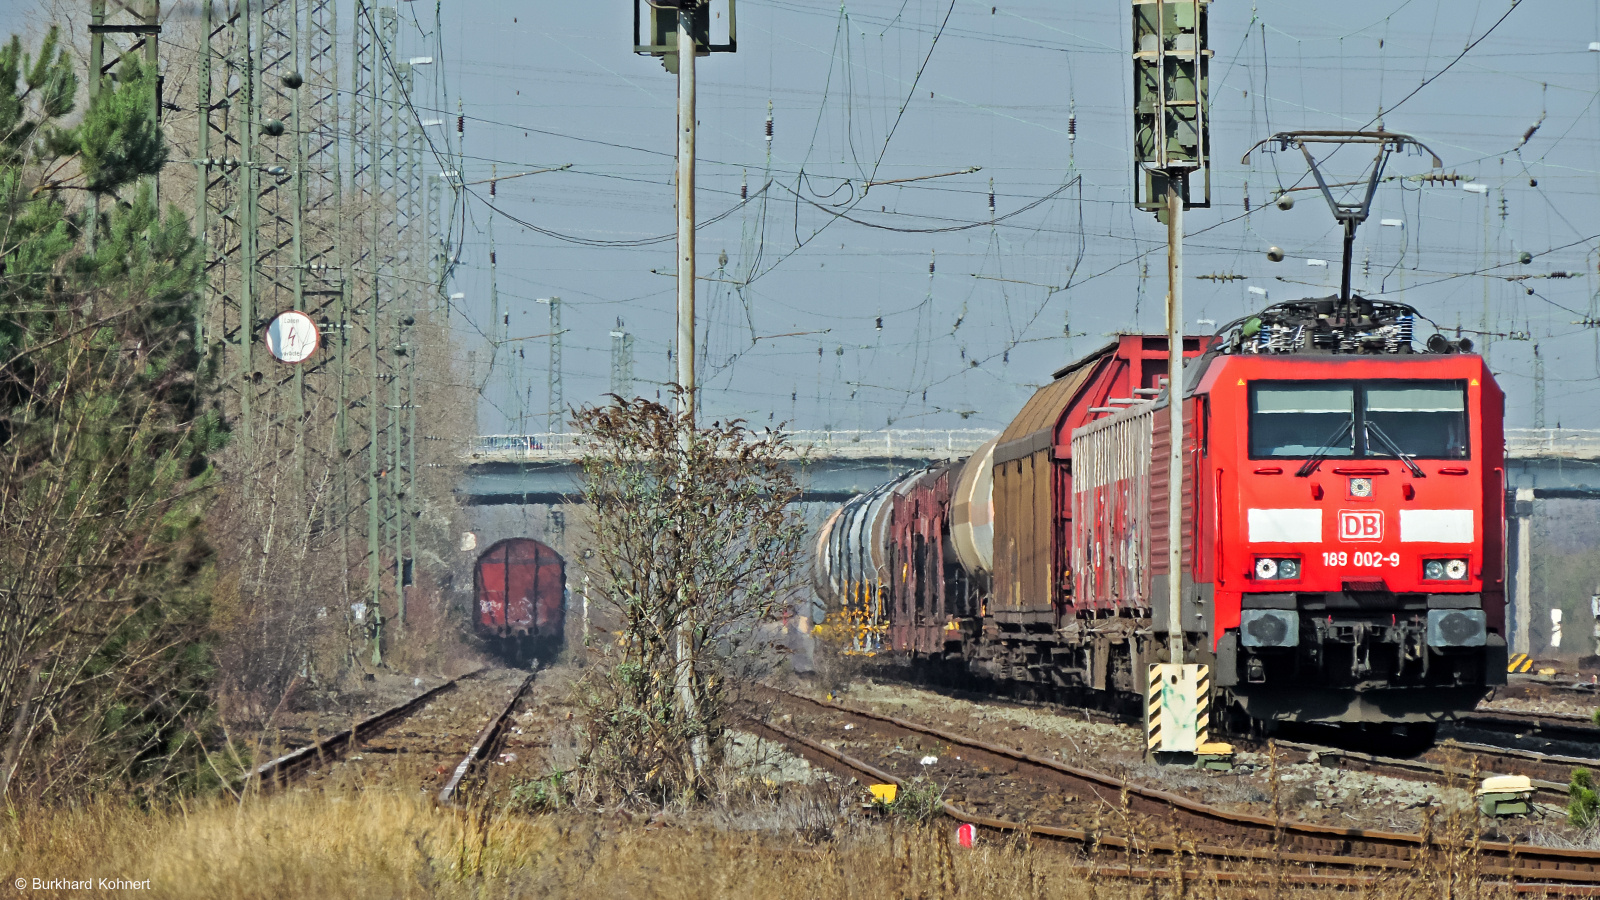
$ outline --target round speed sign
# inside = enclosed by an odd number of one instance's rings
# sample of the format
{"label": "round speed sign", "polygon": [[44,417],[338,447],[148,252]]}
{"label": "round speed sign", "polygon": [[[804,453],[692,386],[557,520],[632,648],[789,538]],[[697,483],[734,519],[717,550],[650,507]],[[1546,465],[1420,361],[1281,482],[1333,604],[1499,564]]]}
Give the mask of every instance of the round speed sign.
{"label": "round speed sign", "polygon": [[285,363],[296,364],[304,361],[312,356],[320,346],[320,334],[316,323],[305,313],[291,309],[276,316],[266,329],[265,340],[268,351],[277,359]]}

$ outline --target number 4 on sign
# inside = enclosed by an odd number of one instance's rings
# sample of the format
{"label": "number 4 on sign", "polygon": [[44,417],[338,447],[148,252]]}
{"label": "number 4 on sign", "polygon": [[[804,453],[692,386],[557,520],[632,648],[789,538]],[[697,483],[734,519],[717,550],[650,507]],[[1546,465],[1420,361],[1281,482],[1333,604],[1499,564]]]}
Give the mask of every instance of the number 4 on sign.
{"label": "number 4 on sign", "polygon": [[276,316],[266,329],[265,344],[272,356],[282,362],[290,364],[299,364],[314,355],[320,344],[320,334],[316,323],[305,313],[291,309]]}

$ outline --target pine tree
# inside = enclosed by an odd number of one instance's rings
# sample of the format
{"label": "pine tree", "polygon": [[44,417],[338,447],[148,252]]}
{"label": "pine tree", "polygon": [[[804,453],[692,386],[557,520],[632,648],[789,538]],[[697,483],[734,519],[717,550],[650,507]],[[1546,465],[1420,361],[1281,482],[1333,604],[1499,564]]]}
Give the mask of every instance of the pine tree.
{"label": "pine tree", "polygon": [[167,150],[150,112],[156,76],[130,57],[104,82],[77,125],[63,124],[76,107],[78,78],[54,28],[32,56],[15,37],[0,52],[0,451],[0,771],[0,796],[55,800],[92,788],[161,791],[193,783],[209,713],[209,557],[202,530],[210,471],[207,458],[227,437],[219,415],[210,408],[190,328],[202,260],[187,220],[175,210],[159,213],[149,181],[166,163]]}

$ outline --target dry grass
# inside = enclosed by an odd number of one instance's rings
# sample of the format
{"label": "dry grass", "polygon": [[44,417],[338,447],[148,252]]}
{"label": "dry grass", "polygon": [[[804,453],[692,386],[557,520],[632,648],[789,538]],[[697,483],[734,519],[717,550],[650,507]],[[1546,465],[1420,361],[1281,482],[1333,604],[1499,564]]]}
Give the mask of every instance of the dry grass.
{"label": "dry grass", "polygon": [[[1325,891],[1292,891],[1265,871],[1253,884],[1221,884],[1195,870],[1180,884],[1083,875],[1082,861],[1055,848],[987,837],[972,851],[954,846],[947,821],[930,828],[908,827],[887,819],[858,820],[810,838],[801,830],[707,816],[700,820],[567,813],[543,816],[438,810],[421,795],[371,790],[354,794],[294,793],[235,804],[210,800],[154,813],[102,804],[64,811],[16,815],[0,824],[0,877],[151,879],[149,894],[160,897],[282,900],[559,897],[634,898],[992,898],[1210,898],[1244,900],[1282,896],[1333,896]],[[1417,896],[1487,897],[1501,894],[1503,885],[1462,883],[1474,867],[1460,858],[1437,861],[1428,877],[1399,879],[1348,894],[1380,900]],[[1109,868],[1146,863],[1107,852],[1097,862]],[[126,896],[126,892],[94,889],[61,893],[71,897]]]}
{"label": "dry grass", "polygon": [[[8,882],[16,877],[151,879],[152,895],[181,898],[336,898],[685,897],[701,898],[905,896],[1039,897],[1033,867],[1017,864],[1018,852],[1001,846],[953,855],[948,842],[924,831],[868,831],[818,848],[770,831],[739,831],[597,816],[506,816],[439,811],[421,796],[371,791],[345,796],[290,794],[236,806],[216,801],[154,814],[101,805],[13,819],[0,828],[0,870]],[[71,891],[73,897],[112,895],[120,891]]]}

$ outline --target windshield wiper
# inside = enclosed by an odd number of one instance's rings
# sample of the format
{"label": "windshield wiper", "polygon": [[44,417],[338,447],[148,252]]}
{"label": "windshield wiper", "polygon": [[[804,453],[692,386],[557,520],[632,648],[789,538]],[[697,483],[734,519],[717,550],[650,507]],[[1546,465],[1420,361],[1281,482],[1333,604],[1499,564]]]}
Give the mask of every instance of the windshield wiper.
{"label": "windshield wiper", "polygon": [[1425,478],[1424,472],[1415,464],[1412,458],[1403,453],[1399,447],[1376,423],[1366,422],[1366,428],[1369,435],[1376,435],[1383,444],[1401,461],[1406,465],[1415,478]]}
{"label": "windshield wiper", "polygon": [[1353,418],[1343,423],[1340,427],[1296,472],[1296,477],[1307,477],[1314,472],[1336,443],[1353,428]]}

